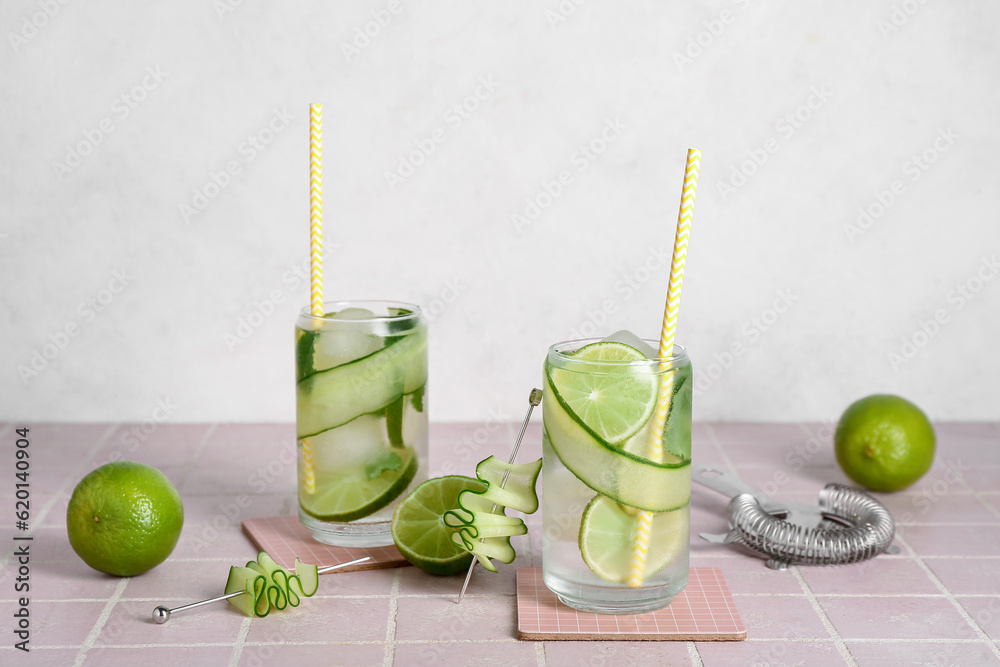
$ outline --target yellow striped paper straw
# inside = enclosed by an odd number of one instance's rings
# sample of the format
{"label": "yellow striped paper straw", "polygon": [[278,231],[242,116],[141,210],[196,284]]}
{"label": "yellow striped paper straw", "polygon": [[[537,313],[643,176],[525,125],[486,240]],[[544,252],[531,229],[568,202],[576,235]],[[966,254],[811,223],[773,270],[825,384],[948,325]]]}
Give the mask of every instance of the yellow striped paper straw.
{"label": "yellow striped paper straw", "polygon": [[314,461],[311,449],[312,449],[310,440],[306,438],[301,440],[302,448],[303,472],[303,479],[302,481],[304,490],[307,494],[312,495],[316,493],[315,478],[315,468]]}
{"label": "yellow striped paper straw", "polygon": [[[313,316],[320,317],[324,316],[323,295],[323,266],[322,199],[322,104],[310,104],[310,311]],[[303,483],[304,491],[311,495],[315,493],[315,468],[310,439],[302,439]]]}
{"label": "yellow striped paper straw", "polygon": [[322,196],[322,104],[310,104],[310,111],[310,270],[311,315],[320,317],[324,315],[323,300],[323,269]]}
{"label": "yellow striped paper straw", "polygon": [[[663,360],[672,356],[682,286],[686,261],[702,151],[689,148],[688,153],[672,258],[670,275],[658,353],[660,360],[660,372],[657,402],[653,417],[653,425],[647,458],[656,461],[662,460],[663,450],[662,441],[673,392],[673,372]],[[637,517],[637,526],[627,584],[631,587],[638,587],[643,583],[648,553],[653,513],[639,510]]]}

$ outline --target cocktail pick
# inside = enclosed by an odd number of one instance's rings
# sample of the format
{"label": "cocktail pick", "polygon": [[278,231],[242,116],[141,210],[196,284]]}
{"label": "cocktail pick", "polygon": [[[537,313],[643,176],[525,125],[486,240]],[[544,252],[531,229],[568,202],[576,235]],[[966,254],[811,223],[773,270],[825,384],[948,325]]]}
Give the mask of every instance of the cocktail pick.
{"label": "cocktail pick", "polygon": [[[507,464],[513,464],[516,458],[519,448],[532,414],[533,409],[540,404],[543,393],[541,389],[533,388],[529,395],[529,406],[518,436]],[[477,562],[475,557],[471,562],[457,602],[460,604],[463,599],[470,581]],[[509,476],[509,470],[505,472],[501,481],[500,488],[504,488]],[[498,506],[494,503],[491,512],[495,512]]]}
{"label": "cocktail pick", "polygon": [[[232,593],[170,609],[162,605],[157,607],[153,610],[152,617],[153,621],[158,624],[165,624],[172,614],[208,604],[229,599],[246,593],[243,591],[237,591]],[[370,557],[367,556],[350,561],[317,569],[317,574],[324,574],[345,567],[361,563],[370,560]]]}

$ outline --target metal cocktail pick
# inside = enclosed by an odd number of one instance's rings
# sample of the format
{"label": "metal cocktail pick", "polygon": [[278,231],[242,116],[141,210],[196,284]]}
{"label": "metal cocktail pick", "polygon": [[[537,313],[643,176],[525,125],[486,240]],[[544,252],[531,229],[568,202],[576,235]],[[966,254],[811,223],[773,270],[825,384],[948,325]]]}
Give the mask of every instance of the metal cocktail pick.
{"label": "metal cocktail pick", "polygon": [[[543,393],[541,389],[533,388],[529,395],[529,406],[518,436],[507,464],[513,464],[516,458],[519,448],[532,414],[533,408],[539,405],[542,399]],[[466,577],[458,599],[458,603],[462,602],[476,565],[478,560],[475,557],[470,564]],[[500,488],[504,488],[510,472],[509,470],[505,472],[500,484]],[[498,505],[494,504],[492,508],[491,513],[496,511]],[[479,541],[485,541],[485,538]]]}
{"label": "metal cocktail pick", "polygon": [[[164,606],[159,606],[154,609],[151,617],[156,624],[165,624],[172,614],[215,602],[229,599],[245,593],[245,591],[237,591],[232,593],[170,609]],[[320,568],[317,571],[318,574],[324,574],[338,569],[370,560],[370,557],[366,556],[361,558],[347,562]]]}

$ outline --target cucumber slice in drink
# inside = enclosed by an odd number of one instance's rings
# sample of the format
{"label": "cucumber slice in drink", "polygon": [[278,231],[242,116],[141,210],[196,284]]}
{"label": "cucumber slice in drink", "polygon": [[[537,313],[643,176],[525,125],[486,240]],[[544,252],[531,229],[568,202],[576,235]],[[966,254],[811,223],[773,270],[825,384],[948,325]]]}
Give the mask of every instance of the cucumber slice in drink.
{"label": "cucumber slice in drink", "polygon": [[426,330],[402,337],[390,345],[367,356],[337,367],[315,373],[301,380],[297,386],[297,402],[298,408],[297,429],[299,439],[309,437],[349,422],[359,416],[381,411],[404,395],[414,392],[426,382],[427,374],[426,355],[427,341]]}
{"label": "cucumber slice in drink", "polygon": [[402,494],[416,475],[418,464],[414,449],[408,447],[393,450],[400,462],[383,458],[372,461],[369,465],[351,470],[338,470],[334,479],[326,479],[323,470],[317,471],[315,485],[317,490],[316,494],[299,493],[300,508],[308,514],[320,520],[342,522],[353,521],[372,514],[386,506]]}
{"label": "cucumber slice in drink", "polygon": [[[606,496],[597,494],[584,510],[579,535],[579,547],[582,558],[594,573],[606,581],[614,583],[625,583],[628,577],[633,556],[633,545],[638,524],[635,513]],[[689,538],[688,529],[687,508],[683,507],[672,511],[653,515],[644,576],[648,578],[668,565],[681,553]]]}
{"label": "cucumber slice in drink", "polygon": [[387,406],[385,410],[385,414],[387,434],[391,445],[394,447],[400,447],[404,446],[403,433],[403,419],[405,403],[405,397],[401,395],[398,399]]}
{"label": "cucumber slice in drink", "polygon": [[566,467],[590,488],[627,506],[654,512],[664,512],[684,506],[690,500],[690,459],[669,463],[658,463],[629,452],[608,442],[587,425],[570,409],[553,382],[551,369],[546,367],[546,389],[543,399],[545,433],[552,448]]}
{"label": "cucumber slice in drink", "polygon": [[[651,419],[638,431],[626,440],[615,444],[627,452],[662,463],[676,463],[690,458],[690,427],[671,421],[678,403],[686,399],[690,404],[690,392],[681,393],[681,390],[691,375],[682,373],[686,369],[681,369],[673,374],[672,398],[667,416],[665,433],[655,436],[663,438],[662,456],[659,460],[653,459],[649,450],[653,434],[655,420]],[[682,414],[690,414],[690,405],[686,409],[682,407]]]}
{"label": "cucumber slice in drink", "polygon": [[411,395],[413,407],[418,412],[424,412],[424,400],[426,388],[425,384],[417,388]]}
{"label": "cucumber slice in drink", "polygon": [[563,400],[578,417],[603,440],[614,443],[624,441],[642,428],[649,420],[656,405],[657,391],[657,376],[644,368],[640,369],[630,368],[627,362],[649,362],[648,357],[637,349],[620,342],[602,341],[582,347],[570,356],[583,361],[615,362],[602,367],[601,372],[577,372],[572,370],[552,367],[549,371],[553,384],[557,387]]}
{"label": "cucumber slice in drink", "polygon": [[317,332],[296,328],[296,382],[300,381],[304,378],[312,374],[316,371],[314,360],[315,341]]}

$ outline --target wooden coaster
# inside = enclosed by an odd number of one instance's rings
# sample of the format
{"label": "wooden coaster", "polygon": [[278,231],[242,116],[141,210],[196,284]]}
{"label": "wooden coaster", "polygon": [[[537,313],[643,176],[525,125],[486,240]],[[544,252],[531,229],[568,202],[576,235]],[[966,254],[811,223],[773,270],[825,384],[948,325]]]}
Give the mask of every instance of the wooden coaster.
{"label": "wooden coaster", "polygon": [[717,568],[701,567],[691,569],[687,586],[667,607],[653,612],[635,615],[605,615],[578,611],[563,604],[543,583],[541,568],[521,567],[517,571],[518,638],[533,640],[642,640],[655,641],[678,640],[717,641],[738,641],[746,638],[746,630],[721,571]]}
{"label": "wooden coaster", "polygon": [[276,562],[289,569],[293,568],[296,556],[304,563],[316,564],[321,567],[347,562],[368,555],[372,560],[338,570],[343,572],[387,568],[409,565],[394,545],[379,547],[340,547],[323,544],[314,539],[309,530],[301,524],[297,516],[246,519],[242,523],[243,531],[259,549],[267,552]]}

